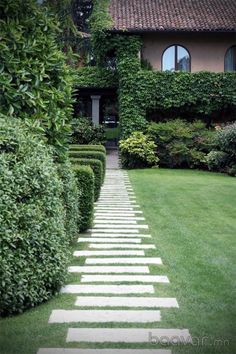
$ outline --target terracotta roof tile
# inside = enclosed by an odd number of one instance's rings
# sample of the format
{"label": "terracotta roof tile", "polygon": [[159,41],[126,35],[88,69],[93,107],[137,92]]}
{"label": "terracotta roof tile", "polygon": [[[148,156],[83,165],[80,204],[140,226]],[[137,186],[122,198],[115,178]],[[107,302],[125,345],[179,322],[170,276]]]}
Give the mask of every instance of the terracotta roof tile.
{"label": "terracotta roof tile", "polygon": [[146,31],[176,31],[180,30],[191,31],[236,31],[236,0],[111,0],[110,6],[109,10],[114,22],[114,26],[113,30]]}

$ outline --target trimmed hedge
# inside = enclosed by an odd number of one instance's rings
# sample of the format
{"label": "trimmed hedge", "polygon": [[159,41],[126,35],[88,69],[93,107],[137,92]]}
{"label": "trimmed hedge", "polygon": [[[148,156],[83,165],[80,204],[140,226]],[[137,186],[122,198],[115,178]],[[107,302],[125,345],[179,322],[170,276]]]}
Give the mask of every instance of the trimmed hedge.
{"label": "trimmed hedge", "polygon": [[94,193],[94,174],[92,169],[88,166],[82,166],[75,164],[73,167],[78,187],[80,191],[79,204],[79,214],[81,215],[80,222],[80,231],[84,231],[91,227],[93,219],[93,215]]}
{"label": "trimmed hedge", "polygon": [[71,144],[70,146],[70,150],[73,151],[99,151],[104,153],[105,155],[106,153],[106,148],[102,145],[83,145]]}
{"label": "trimmed hedge", "polygon": [[77,184],[77,180],[73,171],[73,167],[69,160],[64,163],[58,164],[58,173],[61,180],[63,184],[62,198],[64,203],[65,213],[65,222],[64,220],[66,235],[67,233],[67,239],[72,243],[75,239],[79,231],[80,221],[79,207],[78,203],[79,197],[81,191],[79,189]]}
{"label": "trimmed hedge", "polygon": [[102,163],[100,160],[92,159],[72,158],[70,159],[73,164],[84,165],[89,166],[92,168],[94,175],[94,197],[95,201],[99,198],[101,186],[102,185],[103,173],[103,168]]}
{"label": "trimmed hedge", "polygon": [[96,159],[101,161],[103,166],[103,181],[104,179],[106,168],[106,157],[104,153],[103,152],[93,151],[76,151],[70,150],[69,155],[70,157],[75,158],[81,158],[92,159]]}
{"label": "trimmed hedge", "polygon": [[6,315],[21,312],[26,309],[34,306],[47,300],[60,289],[65,280],[69,255],[68,242],[64,228],[65,213],[62,201],[63,186],[60,180],[56,166],[47,147],[28,131],[19,120],[0,115],[0,203],[1,207],[0,220],[1,257],[0,264],[1,273],[0,292],[0,315]]}

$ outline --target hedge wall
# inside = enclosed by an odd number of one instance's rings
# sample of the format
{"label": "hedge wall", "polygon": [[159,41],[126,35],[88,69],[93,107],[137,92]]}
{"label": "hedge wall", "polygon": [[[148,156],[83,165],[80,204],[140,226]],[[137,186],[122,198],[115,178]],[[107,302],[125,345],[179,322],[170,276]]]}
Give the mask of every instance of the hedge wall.
{"label": "hedge wall", "polygon": [[80,166],[74,163],[73,169],[75,174],[78,187],[80,191],[80,196],[78,201],[80,218],[80,228],[79,228],[81,232],[87,230],[92,225],[93,217],[94,194],[94,177],[93,170],[88,166]]}
{"label": "hedge wall", "polygon": [[1,207],[0,220],[1,257],[0,264],[1,273],[0,292],[0,314],[5,315],[20,312],[47,300],[59,290],[65,279],[69,252],[68,247],[69,243],[64,228],[65,213],[61,196],[63,191],[62,183],[59,178],[57,168],[52,159],[51,155],[46,146],[35,138],[18,120],[7,117],[5,119],[0,114],[0,203]]}
{"label": "hedge wall", "polygon": [[69,152],[69,156],[72,158],[92,159],[96,159],[102,162],[103,170],[103,176],[102,181],[103,183],[105,175],[106,167],[106,157],[104,153],[99,151],[86,151],[70,150]]}
{"label": "hedge wall", "polygon": [[94,175],[95,180],[94,181],[94,198],[96,202],[99,197],[103,179],[103,169],[102,162],[98,160],[94,159],[90,159],[74,158],[70,158],[72,164],[84,165],[89,166],[92,168]]}
{"label": "hedge wall", "polygon": [[83,145],[71,144],[69,148],[72,151],[99,151],[104,153],[105,155],[106,153],[106,148],[102,145]]}

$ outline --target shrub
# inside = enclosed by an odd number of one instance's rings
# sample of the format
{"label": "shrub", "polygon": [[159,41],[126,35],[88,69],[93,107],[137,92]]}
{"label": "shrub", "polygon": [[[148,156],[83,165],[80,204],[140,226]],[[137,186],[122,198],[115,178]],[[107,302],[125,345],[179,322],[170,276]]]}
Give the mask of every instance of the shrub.
{"label": "shrub", "polygon": [[70,146],[70,150],[75,151],[99,151],[104,153],[105,155],[106,153],[106,147],[105,149],[104,145],[83,145],[71,144]]}
{"label": "shrub", "polygon": [[94,159],[70,158],[72,159],[70,159],[73,164],[84,165],[89,166],[92,168],[94,175],[94,197],[95,201],[99,198],[101,186],[102,185],[103,173],[103,169],[101,161]]}
{"label": "shrub", "polygon": [[62,192],[62,184],[58,176],[58,171],[46,146],[27,131],[18,120],[9,117],[5,119],[0,115],[0,203],[1,207],[0,222],[1,227],[0,232],[2,256],[0,263],[1,272],[0,295],[0,314],[5,315],[20,312],[48,299],[59,290],[64,281],[67,272],[66,268],[68,259],[68,241],[64,229],[64,210],[61,198]]}
{"label": "shrub", "polygon": [[55,147],[57,155],[64,156],[64,151],[66,147],[69,134],[69,125],[71,117],[72,105],[72,74],[69,68],[65,63],[65,57],[59,49],[57,45],[57,36],[59,31],[53,18],[49,13],[46,7],[37,5],[36,1],[32,0],[17,0],[13,1],[3,0],[0,3],[1,35],[0,48],[0,73],[1,77],[0,90],[0,112],[8,115],[27,120],[27,124],[32,126],[38,130],[49,144]]}
{"label": "shrub", "polygon": [[100,126],[95,126],[92,121],[88,118],[74,118],[72,121],[72,129],[71,142],[74,144],[90,144],[88,145],[95,144],[104,144],[106,140],[105,136],[105,132],[103,126],[99,125]]}
{"label": "shrub", "polygon": [[206,159],[208,164],[208,169],[218,171],[225,172],[235,177],[236,155],[236,123],[233,123],[226,126],[222,129],[218,131],[215,138],[216,150],[208,154]]}
{"label": "shrub", "polygon": [[222,129],[217,131],[216,140],[216,145],[218,146],[219,150],[223,151],[229,154],[232,158],[236,158],[236,121],[235,123],[227,125]]}
{"label": "shrub", "polygon": [[79,231],[80,220],[79,207],[79,196],[81,192],[78,188],[77,180],[76,180],[71,163],[68,160],[64,163],[58,164],[58,173],[60,177],[63,184],[62,198],[64,203],[65,213],[65,229],[68,240],[72,243],[75,239]]}
{"label": "shrub", "polygon": [[146,136],[141,132],[134,132],[129,138],[125,140],[121,140],[119,145],[121,156],[121,162],[123,167],[130,168],[137,168],[148,167],[153,166],[157,164],[159,160],[155,154],[156,146],[154,142],[147,136]]}
{"label": "shrub", "polygon": [[192,123],[179,119],[158,123],[151,123],[146,131],[156,143],[158,155],[160,159],[160,165],[165,167],[178,168],[188,167],[193,168],[206,168],[205,156],[209,153],[214,145],[214,141],[215,131],[206,129],[205,124],[199,120]]}
{"label": "shrub", "polygon": [[92,225],[93,215],[94,192],[94,175],[91,167],[87,166],[80,166],[74,163],[73,169],[75,173],[76,178],[78,187],[80,191],[79,204],[79,212],[81,217],[80,222],[80,232],[87,230]]}
{"label": "shrub", "polygon": [[221,151],[212,151],[206,156],[206,160],[208,165],[209,170],[222,172],[225,171],[228,161],[228,154]]}
{"label": "shrub", "polygon": [[70,150],[69,155],[71,157],[77,158],[94,159],[100,160],[102,162],[103,170],[103,181],[104,179],[106,168],[106,157],[104,153],[96,151],[76,151]]}

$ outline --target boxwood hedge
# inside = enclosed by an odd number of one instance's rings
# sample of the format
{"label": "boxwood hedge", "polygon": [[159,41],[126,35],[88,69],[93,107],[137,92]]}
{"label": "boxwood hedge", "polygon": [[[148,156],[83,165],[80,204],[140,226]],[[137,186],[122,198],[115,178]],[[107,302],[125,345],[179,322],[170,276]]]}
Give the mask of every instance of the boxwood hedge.
{"label": "boxwood hedge", "polygon": [[99,160],[102,162],[103,170],[103,179],[104,181],[106,166],[106,157],[104,153],[103,152],[93,151],[76,151],[72,150],[69,152],[69,156],[71,157],[78,158],[95,159]]}
{"label": "boxwood hedge", "polygon": [[80,221],[80,231],[84,231],[90,227],[92,223],[93,217],[94,190],[94,175],[91,167],[87,166],[82,166],[75,164],[73,167],[75,174],[78,187],[80,191],[79,202],[79,212],[81,216]]}
{"label": "boxwood hedge", "polygon": [[99,198],[101,186],[102,185],[103,173],[103,168],[102,163],[100,160],[92,159],[72,158],[71,157],[71,162],[75,164],[82,165],[90,166],[92,168],[94,175],[94,197],[95,201]]}
{"label": "boxwood hedge", "polygon": [[106,153],[106,148],[102,145],[83,145],[71,144],[70,146],[70,150],[79,151],[91,151],[89,150],[95,151],[99,151],[104,153],[105,155]]}
{"label": "boxwood hedge", "polygon": [[69,160],[62,163],[58,164],[58,173],[63,185],[62,195],[62,199],[64,203],[65,213],[65,230],[67,235],[67,239],[72,243],[75,239],[79,231],[80,222],[79,203],[78,205],[79,196],[81,192],[78,187],[77,181],[74,173],[73,168]]}
{"label": "boxwood hedge", "polygon": [[10,118],[6,119],[0,114],[0,203],[1,207],[0,220],[0,232],[2,256],[0,262],[1,275],[0,290],[0,314],[5,315],[20,312],[48,299],[59,290],[65,279],[68,257],[68,242],[64,228],[64,210],[61,197],[62,193],[62,184],[58,175],[58,171],[46,146],[27,131],[17,119]]}

